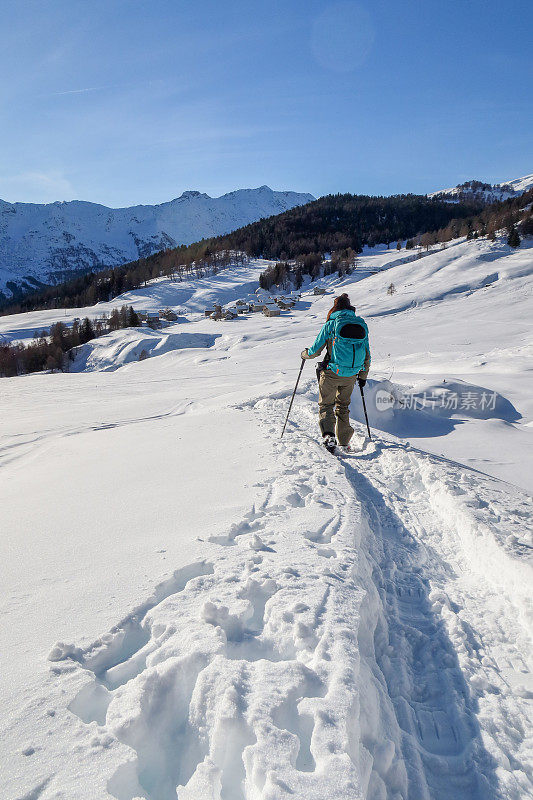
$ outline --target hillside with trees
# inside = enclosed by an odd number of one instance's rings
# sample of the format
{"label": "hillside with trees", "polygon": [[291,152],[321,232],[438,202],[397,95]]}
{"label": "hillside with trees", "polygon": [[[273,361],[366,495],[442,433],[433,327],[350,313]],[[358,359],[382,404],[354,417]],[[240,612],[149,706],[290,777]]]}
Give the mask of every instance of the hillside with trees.
{"label": "hillside with trees", "polygon": [[324,197],[314,202],[277,216],[248,225],[225,237],[229,247],[242,250],[250,255],[276,259],[292,259],[306,253],[327,253],[350,249],[360,253],[364,245],[372,246],[381,243],[389,243],[446,225],[455,217],[464,218],[481,209],[474,204],[466,203],[451,208],[449,203],[415,195],[401,195],[389,197],[373,197],[360,195],[338,194]]}
{"label": "hillside with trees", "polygon": [[[533,199],[533,189],[524,195],[488,206],[481,203],[450,203],[443,200],[414,195],[379,197],[345,194],[330,195],[278,215],[248,225],[226,235],[163,251],[119,267],[84,275],[59,286],[48,287],[18,302],[4,303],[1,314],[40,309],[88,306],[100,301],[108,301],[122,293],[139,287],[156,277],[167,276],[179,280],[185,277],[202,277],[250,257],[261,257],[278,260],[283,264],[274,268],[281,272],[288,269],[297,283],[300,275],[309,274],[316,278],[321,272],[324,253],[332,254],[331,268],[343,274],[352,268],[356,254],[366,245],[406,243],[407,248],[413,248],[416,244],[427,248],[439,242],[444,243],[460,236],[494,236],[497,229],[530,226],[531,210],[526,209]],[[279,275],[270,275],[262,284],[278,283]],[[294,263],[288,267],[284,266],[288,260]]]}
{"label": "hillside with trees", "polygon": [[101,320],[94,321],[87,317],[82,320],[75,319],[71,327],[60,321],[52,325],[48,333],[44,330],[35,334],[33,340],[28,345],[21,342],[0,344],[0,377],[12,377],[46,370],[68,372],[70,362],[74,360],[77,347],[103,335],[109,331],[138,326],[141,321],[132,307],[124,305],[120,308],[113,309],[104,324]]}

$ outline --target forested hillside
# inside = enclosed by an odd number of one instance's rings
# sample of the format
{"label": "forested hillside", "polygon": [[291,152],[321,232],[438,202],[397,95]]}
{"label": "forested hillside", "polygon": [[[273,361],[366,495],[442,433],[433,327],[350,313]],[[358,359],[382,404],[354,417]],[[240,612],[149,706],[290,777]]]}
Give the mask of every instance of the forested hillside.
{"label": "forested hillside", "polygon": [[248,225],[224,237],[230,247],[243,250],[252,256],[262,256],[275,259],[292,258],[305,253],[324,253],[350,248],[359,253],[364,245],[393,242],[445,226],[453,218],[466,218],[481,209],[476,204],[466,203],[450,207],[449,203],[437,200],[428,200],[425,196],[403,195],[388,197],[373,197],[361,195],[339,194],[326,196],[306,205],[277,216]]}

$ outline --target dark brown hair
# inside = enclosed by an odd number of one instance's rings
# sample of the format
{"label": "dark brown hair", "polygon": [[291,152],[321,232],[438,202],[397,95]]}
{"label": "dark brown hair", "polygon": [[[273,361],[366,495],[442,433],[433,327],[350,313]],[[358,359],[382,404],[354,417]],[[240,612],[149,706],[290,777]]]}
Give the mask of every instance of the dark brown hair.
{"label": "dark brown hair", "polygon": [[350,309],[354,311],[356,310],[351,304],[347,293],[344,293],[339,296],[335,298],[333,305],[329,312],[328,311],[327,320],[329,320],[332,314],[337,311]]}

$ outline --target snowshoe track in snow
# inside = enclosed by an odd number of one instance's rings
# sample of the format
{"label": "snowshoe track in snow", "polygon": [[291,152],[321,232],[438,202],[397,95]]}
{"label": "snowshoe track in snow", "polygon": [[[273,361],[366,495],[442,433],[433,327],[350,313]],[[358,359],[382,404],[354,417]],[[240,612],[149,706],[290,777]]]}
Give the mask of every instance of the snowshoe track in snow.
{"label": "snowshoe track in snow", "polygon": [[224,800],[278,796],[325,797],[335,788],[336,797],[351,798],[363,795],[358,776],[358,747],[349,725],[354,701],[357,650],[349,619],[355,619],[363,595],[352,580],[351,511],[322,470],[300,465],[300,448],[278,444],[280,474],[256,487],[263,495],[242,520],[210,540],[215,557],[179,571],[169,585],[85,651],[58,645],[51,654],[53,658],[72,657],[91,678],[69,704],[84,724],[103,729],[132,750],[132,759],[120,767],[108,781],[108,791],[120,800],[142,797],[158,800],[181,798],[219,797]]}
{"label": "snowshoe track in snow", "polygon": [[457,662],[457,658],[442,622],[436,617],[429,598],[430,588],[428,580],[423,577],[423,564],[427,559],[422,547],[387,506],[382,497],[352,467],[347,474],[354,484],[363,503],[368,550],[372,567],[372,581],[379,597],[379,613],[373,639],[373,657],[384,681],[401,734],[401,741],[409,782],[409,796],[423,798],[489,798],[495,796],[484,777],[476,740],[479,732],[475,719],[474,704]]}
{"label": "snowshoe track in snow", "polygon": [[[519,655],[524,629],[511,601],[500,594],[497,609],[492,601],[495,588],[472,571],[461,575],[473,529],[467,534],[443,513],[443,482],[435,493],[435,461],[380,441],[345,459],[335,460],[298,431],[315,424],[312,394],[303,399],[284,441],[274,441],[278,468],[254,486],[262,496],[240,521],[209,539],[207,559],[184,568],[155,590],[153,597],[87,649],[57,645],[50,656],[55,660],[69,658],[77,662],[84,684],[68,706],[84,725],[125,745],[132,755],[108,777],[107,790],[118,800],[201,800],[276,800],[280,798],[354,800],[489,800],[533,797],[532,785],[519,756],[527,753],[527,696],[521,697],[520,718],[510,721],[516,705],[509,682],[496,662],[500,659],[509,673],[528,670]],[[263,432],[280,435],[272,420],[283,417],[285,402],[270,398],[254,404]],[[509,621],[511,635],[500,625],[501,642],[490,638],[481,620],[488,613]],[[463,490],[469,498],[472,488],[465,477]]]}

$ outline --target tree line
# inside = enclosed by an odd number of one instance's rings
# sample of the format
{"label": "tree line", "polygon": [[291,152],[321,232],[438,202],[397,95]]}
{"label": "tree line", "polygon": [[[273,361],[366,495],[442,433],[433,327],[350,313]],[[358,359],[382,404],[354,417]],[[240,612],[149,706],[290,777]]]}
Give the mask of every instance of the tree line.
{"label": "tree line", "polygon": [[521,240],[521,236],[533,236],[533,211],[531,207],[533,200],[533,189],[521,196],[486,206],[478,214],[462,219],[453,219],[444,227],[428,231],[412,240],[405,245],[409,248],[419,246],[427,249],[436,244],[444,244],[456,238],[463,237],[469,240],[485,237],[494,242],[497,232],[506,231],[508,244],[513,247],[519,247]]}
{"label": "tree line", "polygon": [[[432,247],[440,243],[444,248],[448,242],[463,236],[468,240],[484,237],[494,241],[498,231],[506,230],[507,234],[507,243],[513,247],[520,247],[521,237],[533,235],[533,213],[530,202],[533,198],[533,189],[525,195],[489,206],[485,206],[479,214],[463,218],[453,218],[446,225],[435,230],[430,230],[406,240],[405,247],[408,251],[418,249],[420,256],[424,248],[428,251]],[[326,260],[323,253],[316,252],[299,255],[293,260],[279,261],[268,267],[260,276],[259,284],[262,288],[269,290],[274,286],[299,289],[303,282],[303,275],[309,275],[312,280],[337,272],[339,279],[352,272],[357,263],[357,251],[351,248],[332,252],[330,259]],[[401,251],[402,239],[397,239],[396,248]]]}
{"label": "tree line", "polygon": [[340,278],[352,273],[357,264],[357,253],[351,247],[344,250],[334,251],[328,260],[324,260],[323,254],[317,253],[310,253],[299,255],[292,261],[279,261],[270,266],[260,275],[259,282],[260,287],[266,290],[270,290],[274,286],[286,287],[290,285],[297,289],[303,285],[303,275],[309,275],[313,281],[325,275],[337,273]]}
{"label": "tree line", "polygon": [[57,371],[67,371],[76,354],[76,348],[112,330],[140,326],[140,319],[132,307],[125,305],[112,310],[108,319],[94,322],[86,316],[83,320],[76,319],[70,327],[59,321],[51,326],[49,333],[43,331],[35,333],[32,341],[28,344],[19,343],[0,344],[0,377],[11,377],[46,370]]}

